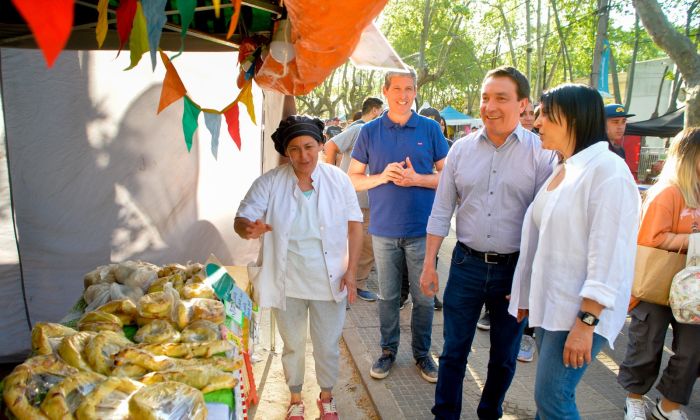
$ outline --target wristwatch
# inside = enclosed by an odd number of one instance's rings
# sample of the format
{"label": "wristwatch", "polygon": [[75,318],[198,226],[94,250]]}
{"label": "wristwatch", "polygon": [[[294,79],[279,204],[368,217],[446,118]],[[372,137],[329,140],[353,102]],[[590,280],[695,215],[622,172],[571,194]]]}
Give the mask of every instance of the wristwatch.
{"label": "wristwatch", "polygon": [[584,323],[590,326],[595,326],[599,323],[599,319],[594,315],[588,312],[580,311],[578,313],[578,318]]}

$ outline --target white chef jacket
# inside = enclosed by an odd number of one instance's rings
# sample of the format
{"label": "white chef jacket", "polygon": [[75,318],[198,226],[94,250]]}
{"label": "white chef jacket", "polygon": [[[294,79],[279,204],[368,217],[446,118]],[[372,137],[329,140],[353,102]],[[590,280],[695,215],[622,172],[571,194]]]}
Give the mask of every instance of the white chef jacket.
{"label": "white chef jacket", "polygon": [[592,299],[605,307],[594,332],[606,338],[611,346],[624,324],[631,291],[640,207],[640,199],[636,184],[625,162],[609,150],[607,142],[598,142],[579,152],[557,167],[538,194],[542,193],[562,167],[566,168],[565,178],[557,188],[551,191],[543,210],[541,224],[539,230],[532,219],[532,204],[526,213],[523,226],[520,256],[514,275],[509,312],[516,317],[518,308],[529,309],[529,325],[552,331],[569,331],[574,324],[583,298]]}
{"label": "white chef jacket", "polygon": [[[262,254],[262,268],[254,285],[259,293],[259,305],[263,307],[273,307],[285,310],[285,275],[287,267],[286,261],[290,230],[296,214],[296,200],[301,192],[297,187],[298,179],[289,163],[273,169],[256,179],[239,206],[236,216],[252,220],[262,219],[272,227],[272,231],[263,235]],[[355,192],[348,175],[335,166],[319,162],[311,175],[313,187],[318,194],[318,220],[328,280],[336,302],[340,302],[347,294],[346,290],[340,291],[340,282],[347,269],[348,261],[348,221],[363,222],[363,217]]]}

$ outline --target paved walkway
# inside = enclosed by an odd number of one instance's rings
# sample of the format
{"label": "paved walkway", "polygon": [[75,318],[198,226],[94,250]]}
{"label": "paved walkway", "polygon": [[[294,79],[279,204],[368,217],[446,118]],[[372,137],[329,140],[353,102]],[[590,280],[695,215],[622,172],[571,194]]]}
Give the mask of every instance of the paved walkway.
{"label": "paved walkway", "polygon": [[[380,353],[379,342],[379,321],[376,303],[361,302],[354,304],[349,312],[343,336],[351,355],[380,417],[384,419],[431,419],[430,409],[433,403],[435,386],[423,380],[415,367],[410,348],[410,320],[411,306],[407,305],[401,314],[401,341],[396,363],[389,376],[383,380],[375,380],[368,375],[371,364]],[[623,360],[627,342],[625,328],[616,342],[615,350],[606,349],[600,353],[596,360],[588,369],[577,391],[577,403],[583,419],[622,419],[625,393],[615,380],[619,364]],[[473,343],[464,384],[462,419],[477,419],[476,410],[487,369],[489,347],[489,333],[478,330]],[[517,419],[534,419],[536,408],[533,400],[535,371],[538,362],[537,358],[531,363],[518,363],[516,375],[507,395],[504,406],[504,418]],[[438,271],[442,282],[446,282],[451,252],[455,244],[454,231],[451,236],[445,239],[439,255]],[[437,360],[443,345],[443,323],[442,312],[436,312],[434,317],[431,350]],[[690,419],[700,419],[700,385],[696,385],[691,402],[686,411]],[[666,342],[664,367],[670,353],[671,343],[670,330]],[[369,289],[377,290],[376,279],[373,274],[369,280]],[[654,390],[648,395],[655,401],[659,394]],[[442,283],[440,297],[444,287]]]}

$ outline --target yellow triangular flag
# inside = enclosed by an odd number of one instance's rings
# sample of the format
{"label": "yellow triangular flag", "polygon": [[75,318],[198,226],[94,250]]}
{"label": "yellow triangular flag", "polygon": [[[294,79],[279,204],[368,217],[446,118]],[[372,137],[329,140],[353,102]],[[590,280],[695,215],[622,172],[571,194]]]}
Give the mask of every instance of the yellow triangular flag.
{"label": "yellow triangular flag", "polygon": [[124,70],[129,70],[136,66],[145,52],[149,52],[150,50],[148,39],[147,24],[140,0],[137,4],[137,7],[129,39],[129,43],[131,63],[129,67]]}
{"label": "yellow triangular flag", "polygon": [[250,118],[253,124],[257,124],[256,122],[255,113],[253,105],[252,88],[252,80],[245,85],[241,91],[236,99],[237,102],[241,102],[245,105]]}
{"label": "yellow triangular flag", "polygon": [[216,18],[219,18],[220,16],[220,0],[213,0],[213,4]]}
{"label": "yellow triangular flag", "polygon": [[107,16],[108,0],[100,0],[97,7],[98,11],[98,20],[96,28],[96,35],[98,47],[101,48],[105,40],[108,29],[108,21]]}

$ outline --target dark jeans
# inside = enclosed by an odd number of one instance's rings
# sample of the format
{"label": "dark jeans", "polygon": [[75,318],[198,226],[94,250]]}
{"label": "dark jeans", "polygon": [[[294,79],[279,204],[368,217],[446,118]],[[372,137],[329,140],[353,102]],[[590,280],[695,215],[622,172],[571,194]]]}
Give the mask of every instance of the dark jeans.
{"label": "dark jeans", "polygon": [[515,262],[508,264],[488,264],[482,259],[466,254],[458,243],[453,252],[450,271],[444,294],[444,347],[440,358],[438,380],[435,396],[435,404],[432,411],[436,419],[458,419],[461,413],[463,385],[467,361],[481,309],[484,304],[490,312],[490,354],[487,377],[477,412],[479,418],[494,419],[502,417],[502,404],[515,372],[517,355],[524,326],[507,312],[508,302],[505,297],[510,294]]}

